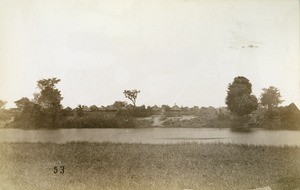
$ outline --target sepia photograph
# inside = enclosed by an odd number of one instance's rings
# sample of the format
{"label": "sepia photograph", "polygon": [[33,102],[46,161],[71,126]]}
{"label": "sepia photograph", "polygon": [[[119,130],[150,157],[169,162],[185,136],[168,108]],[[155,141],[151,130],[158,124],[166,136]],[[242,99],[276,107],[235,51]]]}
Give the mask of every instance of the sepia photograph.
{"label": "sepia photograph", "polygon": [[60,190],[64,189],[75,190],[300,190],[300,29],[299,0],[0,0],[0,190]]}

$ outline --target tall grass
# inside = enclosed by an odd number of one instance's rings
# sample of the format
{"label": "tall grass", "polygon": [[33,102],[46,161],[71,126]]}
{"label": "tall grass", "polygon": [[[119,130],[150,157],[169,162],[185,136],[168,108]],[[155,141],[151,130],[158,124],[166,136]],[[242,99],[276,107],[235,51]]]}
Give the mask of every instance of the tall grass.
{"label": "tall grass", "polygon": [[[0,143],[0,161],[2,165],[0,169],[0,189],[127,189],[248,189],[269,186],[273,189],[295,189],[300,187],[300,148],[292,147],[281,147],[222,144],[202,144],[190,143],[165,145],[106,143],[72,143],[63,144],[45,143]],[[66,168],[64,174],[54,174],[53,167],[62,165]]]}

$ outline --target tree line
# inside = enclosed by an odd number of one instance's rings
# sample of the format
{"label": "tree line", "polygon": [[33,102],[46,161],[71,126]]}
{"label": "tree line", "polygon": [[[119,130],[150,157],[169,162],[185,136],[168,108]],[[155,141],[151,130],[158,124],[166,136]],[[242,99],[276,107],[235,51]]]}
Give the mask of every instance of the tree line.
{"label": "tree line", "polygon": [[[26,122],[31,126],[36,126],[40,128],[56,128],[61,125],[62,121],[64,121],[66,117],[70,116],[73,111],[70,107],[63,109],[61,102],[63,99],[61,92],[56,86],[60,81],[60,79],[54,78],[49,78],[47,79],[42,79],[37,81],[37,86],[38,92],[34,93],[33,99],[31,99],[24,97],[16,101],[15,102],[18,112],[14,117],[14,121],[22,123]],[[263,89],[259,99],[254,95],[252,93],[252,85],[247,77],[239,76],[234,78],[233,82],[228,84],[227,94],[225,102],[229,110],[240,120],[246,120],[246,116],[250,114],[260,106],[267,108],[270,112],[280,104],[283,102],[279,89],[272,86]],[[133,103],[133,109],[128,110],[120,109],[127,106],[125,102],[117,101],[112,105],[115,107],[120,108],[117,115],[119,117],[125,117],[130,116],[143,117],[151,115],[150,109],[143,106],[136,107],[136,100],[140,90],[124,90],[125,99],[126,97]],[[84,113],[83,107],[81,104],[75,109],[77,117],[83,117]],[[5,101],[0,101],[0,110],[3,110],[6,103]],[[169,106],[164,105],[164,110],[170,110]],[[97,109],[97,106],[91,106],[91,109]]]}
{"label": "tree line", "polygon": [[[229,110],[238,116],[242,116],[250,114],[252,111],[256,110],[259,104],[258,100],[256,96],[252,94],[252,85],[248,79],[242,76],[237,76],[239,77],[235,77],[233,82],[229,84],[227,92],[227,96],[225,102],[228,107]],[[282,100],[281,99],[281,95],[279,91],[276,87],[271,86],[268,88],[263,88],[263,91],[260,97],[260,105],[264,107],[266,107],[270,110],[275,107],[276,107],[284,101]]]}

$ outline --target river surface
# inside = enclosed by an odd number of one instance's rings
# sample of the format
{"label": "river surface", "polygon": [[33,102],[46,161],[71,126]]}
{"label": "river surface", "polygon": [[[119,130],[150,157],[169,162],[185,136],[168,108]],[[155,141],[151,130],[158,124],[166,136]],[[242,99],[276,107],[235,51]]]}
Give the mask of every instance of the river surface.
{"label": "river surface", "polygon": [[113,142],[136,143],[148,143],[152,144],[167,143],[189,142],[208,143],[213,143],[218,142],[240,144],[269,145],[281,145],[300,146],[300,131],[278,130],[250,129],[252,131],[244,132],[238,132],[223,128],[151,128],[129,129],[114,129],[111,128],[107,129],[69,129],[47,130],[33,130],[11,129],[0,129],[0,142],[45,142],[64,143],[73,141],[77,142],[81,141],[94,142]]}

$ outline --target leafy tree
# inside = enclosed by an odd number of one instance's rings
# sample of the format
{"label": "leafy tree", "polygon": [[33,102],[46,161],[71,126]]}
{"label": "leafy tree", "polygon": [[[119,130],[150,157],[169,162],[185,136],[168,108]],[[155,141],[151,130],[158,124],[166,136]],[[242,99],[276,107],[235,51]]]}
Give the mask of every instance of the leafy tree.
{"label": "leafy tree", "polygon": [[135,90],[135,89],[133,90],[124,90],[124,92],[123,92],[125,96],[125,98],[127,98],[132,101],[132,102],[135,108],[136,106],[136,102],[137,94],[141,92],[139,90]]}
{"label": "leafy tree", "polygon": [[4,109],[7,102],[3,100],[0,100],[0,109]]}
{"label": "leafy tree", "polygon": [[24,97],[14,102],[16,105],[19,111],[23,112],[28,106],[31,102],[27,97]]}
{"label": "leafy tree", "polygon": [[252,86],[248,79],[242,76],[237,76],[239,77],[235,77],[233,83],[230,83],[228,87],[227,93],[226,102],[227,105],[229,110],[234,113],[238,116],[244,116],[249,114],[256,109],[257,109],[258,103],[257,99],[254,95],[250,94],[252,93]]}
{"label": "leafy tree", "polygon": [[34,100],[43,108],[48,109],[48,108],[55,109],[62,109],[61,101],[63,98],[61,95],[60,91],[57,89],[55,85],[59,83],[57,82],[60,82],[60,79],[54,78],[51,78],[47,79],[43,79],[38,81],[37,83],[37,87],[40,91],[40,93],[36,93],[35,96]]}
{"label": "leafy tree", "polygon": [[34,101],[35,102],[40,106],[42,114],[41,120],[43,120],[43,123],[47,124],[48,123],[50,127],[54,127],[57,125],[63,114],[62,109],[61,101],[63,98],[61,95],[60,91],[56,88],[56,86],[60,80],[61,79],[54,78],[50,78],[48,79],[44,79],[37,81],[37,87],[40,91],[41,92],[35,94]]}
{"label": "leafy tree", "polygon": [[24,97],[14,102],[16,104],[19,115],[16,116],[15,120],[29,118],[31,113],[32,113],[32,110],[30,109],[32,102],[26,97]]}
{"label": "leafy tree", "polygon": [[268,88],[264,88],[262,89],[263,91],[260,98],[261,104],[262,106],[266,106],[269,110],[275,107],[276,107],[284,101],[282,100],[281,99],[281,95],[279,91],[276,87],[271,86]]}
{"label": "leafy tree", "polygon": [[15,121],[22,121],[22,123],[26,124],[30,127],[50,127],[55,128],[53,127],[58,127],[61,122],[62,117],[65,116],[65,110],[62,109],[61,101],[63,98],[60,92],[56,87],[60,79],[54,78],[47,79],[42,79],[37,81],[37,88],[40,91],[34,94],[34,100],[29,100],[28,98],[24,97],[14,102],[16,103],[18,115],[15,117]]}
{"label": "leafy tree", "polygon": [[27,123],[29,127],[36,127],[42,125],[43,125],[43,121],[41,121],[42,114],[41,113],[41,108],[38,104],[33,101],[30,100],[26,97],[24,97],[16,101],[15,102],[18,111],[16,112],[18,113],[15,117],[14,121],[19,121],[21,120],[25,126],[26,126]]}
{"label": "leafy tree", "polygon": [[127,106],[126,102],[122,101],[115,101],[113,105],[115,108],[119,109],[123,108]]}

